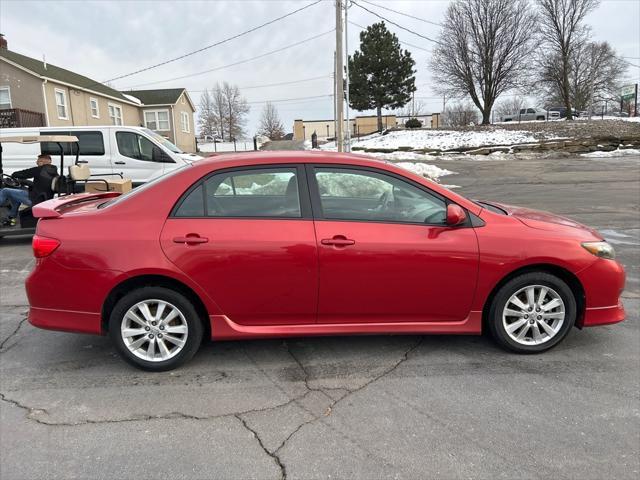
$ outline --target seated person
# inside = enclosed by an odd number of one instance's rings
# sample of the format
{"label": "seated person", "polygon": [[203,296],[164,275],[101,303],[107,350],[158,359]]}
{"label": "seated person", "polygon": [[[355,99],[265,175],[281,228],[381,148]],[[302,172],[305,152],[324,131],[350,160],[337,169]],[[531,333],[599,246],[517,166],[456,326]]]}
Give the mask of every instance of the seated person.
{"label": "seated person", "polygon": [[57,167],[51,164],[52,161],[49,155],[42,154],[38,156],[36,163],[36,167],[14,172],[11,177],[16,179],[25,180],[33,178],[33,183],[29,188],[29,192],[23,189],[11,188],[4,188],[0,189],[0,206],[8,201],[11,205],[8,217],[3,221],[2,226],[12,226],[16,225],[16,217],[21,203],[30,206],[51,197],[52,191],[51,186],[53,178],[58,175]]}

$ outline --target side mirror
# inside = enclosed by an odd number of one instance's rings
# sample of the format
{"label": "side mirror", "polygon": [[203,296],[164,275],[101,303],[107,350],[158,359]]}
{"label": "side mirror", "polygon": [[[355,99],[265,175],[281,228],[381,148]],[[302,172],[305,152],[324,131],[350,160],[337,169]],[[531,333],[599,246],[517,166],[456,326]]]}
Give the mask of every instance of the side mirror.
{"label": "side mirror", "polygon": [[464,210],[459,205],[455,204],[450,204],[447,206],[446,223],[449,226],[457,226],[462,224],[467,220],[467,216]]}
{"label": "side mirror", "polygon": [[152,161],[159,163],[174,163],[173,159],[163,151],[160,147],[156,146],[153,146],[152,151]]}

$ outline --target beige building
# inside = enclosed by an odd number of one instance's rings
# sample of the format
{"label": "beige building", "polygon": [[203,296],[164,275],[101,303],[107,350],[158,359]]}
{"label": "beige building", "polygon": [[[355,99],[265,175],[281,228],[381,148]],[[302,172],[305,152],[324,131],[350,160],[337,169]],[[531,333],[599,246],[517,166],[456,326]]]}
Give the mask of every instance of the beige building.
{"label": "beige building", "polygon": [[150,90],[123,93],[99,82],[51,64],[8,50],[6,40],[0,36],[0,128],[51,126],[84,126],[115,125],[146,126],[167,138],[186,152],[195,152],[194,114],[195,108],[185,89],[172,89]]}
{"label": "beige building", "polygon": [[[335,138],[335,123],[333,119],[321,120],[306,120],[298,119],[294,120],[293,135],[293,140],[310,140],[313,133],[315,132],[320,140],[331,138]],[[371,134],[378,131],[377,116],[372,115],[370,116],[357,116],[349,121],[349,126],[345,120],[344,127],[345,133],[348,127],[353,138]],[[393,115],[382,115],[383,129],[402,127],[409,118]],[[423,128],[438,128],[440,125],[438,112],[430,115],[425,115],[417,117],[422,123]]]}
{"label": "beige building", "polygon": [[140,105],[143,125],[165,137],[184,151],[195,152],[196,148],[194,118],[195,107],[187,92],[184,88],[173,89],[139,90],[122,92],[141,101]]}

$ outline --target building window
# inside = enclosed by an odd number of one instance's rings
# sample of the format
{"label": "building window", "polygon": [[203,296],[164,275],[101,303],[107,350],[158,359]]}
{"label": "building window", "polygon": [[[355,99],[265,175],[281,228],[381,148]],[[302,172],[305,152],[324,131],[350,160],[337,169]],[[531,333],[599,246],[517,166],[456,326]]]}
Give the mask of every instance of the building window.
{"label": "building window", "polygon": [[122,125],[122,107],[114,104],[109,104],[108,106],[109,112],[109,116],[112,124],[115,125]]}
{"label": "building window", "polygon": [[157,111],[145,111],[144,113],[145,125],[148,129],[156,131],[169,131],[170,129],[169,114],[168,110],[161,110]]}
{"label": "building window", "polygon": [[66,120],[68,119],[67,112],[67,106],[66,91],[59,89],[55,89],[55,95],[57,110],[58,118]]}
{"label": "building window", "polygon": [[190,133],[190,129],[189,116],[187,112],[181,112],[181,122],[182,132],[189,133]]}
{"label": "building window", "polygon": [[2,86],[4,87],[0,87],[0,109],[9,109],[12,107],[11,102],[10,88],[7,86]]}
{"label": "building window", "polygon": [[90,97],[90,102],[91,116],[94,118],[100,118],[98,100],[95,98]]}

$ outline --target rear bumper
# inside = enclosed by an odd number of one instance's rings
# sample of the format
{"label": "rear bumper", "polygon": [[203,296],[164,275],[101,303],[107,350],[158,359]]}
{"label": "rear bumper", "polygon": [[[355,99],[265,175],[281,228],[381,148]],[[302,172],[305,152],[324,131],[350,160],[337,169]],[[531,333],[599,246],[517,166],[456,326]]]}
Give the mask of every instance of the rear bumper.
{"label": "rear bumper", "polygon": [[102,334],[100,314],[96,313],[81,312],[30,307],[28,318],[29,322],[36,327],[44,329],[71,332],[94,334]]}
{"label": "rear bumper", "polygon": [[619,323],[625,319],[625,311],[621,301],[619,304],[615,306],[596,308],[586,308],[584,319],[582,326],[587,327],[605,325]]}

